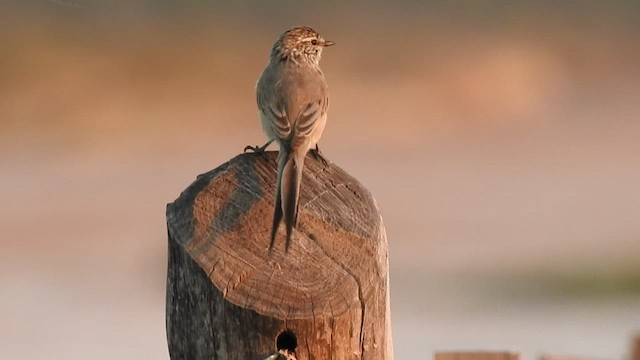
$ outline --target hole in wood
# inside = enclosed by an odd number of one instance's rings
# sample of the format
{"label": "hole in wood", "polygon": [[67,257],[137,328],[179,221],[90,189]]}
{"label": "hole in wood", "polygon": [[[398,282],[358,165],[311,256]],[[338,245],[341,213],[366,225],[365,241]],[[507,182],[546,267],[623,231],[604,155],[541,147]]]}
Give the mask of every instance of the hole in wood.
{"label": "hole in wood", "polygon": [[276,339],[276,344],[277,350],[287,350],[290,352],[294,352],[297,346],[297,337],[293,332],[289,330],[285,330],[278,335]]}

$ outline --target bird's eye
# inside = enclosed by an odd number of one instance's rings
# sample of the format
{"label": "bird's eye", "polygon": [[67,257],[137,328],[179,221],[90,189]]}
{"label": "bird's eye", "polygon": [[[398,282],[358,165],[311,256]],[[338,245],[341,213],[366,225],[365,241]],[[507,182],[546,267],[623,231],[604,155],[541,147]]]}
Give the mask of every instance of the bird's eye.
{"label": "bird's eye", "polygon": [[317,45],[318,41],[315,39],[314,39],[311,41],[312,45]]}

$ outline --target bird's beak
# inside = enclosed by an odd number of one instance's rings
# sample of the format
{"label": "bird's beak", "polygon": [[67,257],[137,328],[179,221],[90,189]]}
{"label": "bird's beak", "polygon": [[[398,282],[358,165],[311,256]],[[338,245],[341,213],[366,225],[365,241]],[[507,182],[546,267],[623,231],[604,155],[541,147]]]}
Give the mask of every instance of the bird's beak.
{"label": "bird's beak", "polygon": [[335,45],[335,42],[327,40],[325,40],[323,46],[326,47],[330,46]]}

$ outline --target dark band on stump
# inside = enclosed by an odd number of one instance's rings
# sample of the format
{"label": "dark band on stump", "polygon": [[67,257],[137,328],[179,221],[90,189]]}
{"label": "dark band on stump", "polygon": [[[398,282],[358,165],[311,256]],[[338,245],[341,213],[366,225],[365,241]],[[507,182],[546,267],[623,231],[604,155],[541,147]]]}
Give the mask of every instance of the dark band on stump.
{"label": "dark band on stump", "polygon": [[386,236],[379,210],[371,194],[355,179],[333,164],[326,166],[309,155],[305,162],[299,205],[298,226],[294,232],[289,252],[285,253],[284,226],[279,230],[273,250],[268,252],[273,213],[276,175],[276,152],[241,155],[214,170],[199,176],[166,210],[169,235],[169,263],[167,289],[167,334],[171,359],[256,359],[278,350],[278,346],[290,347],[295,343],[297,359],[392,359],[392,351],[388,291],[388,252]]}

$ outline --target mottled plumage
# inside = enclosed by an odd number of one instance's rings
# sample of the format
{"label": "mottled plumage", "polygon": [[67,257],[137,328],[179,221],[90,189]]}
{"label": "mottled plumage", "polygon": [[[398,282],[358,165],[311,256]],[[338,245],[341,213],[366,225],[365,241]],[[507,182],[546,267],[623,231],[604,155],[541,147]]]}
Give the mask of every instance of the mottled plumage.
{"label": "mottled plumage", "polygon": [[270,248],[273,246],[278,227],[283,218],[286,226],[286,249],[288,250],[293,230],[297,222],[297,208],[304,161],[307,151],[317,145],[324,128],[329,104],[328,89],[323,73],[319,67],[322,49],[334,43],[327,41],[310,27],[295,27],[282,34],[272,47],[270,60],[257,83],[257,101],[262,127],[268,139],[267,145],[258,149],[263,150],[274,140],[279,144],[278,167],[274,216]]}

